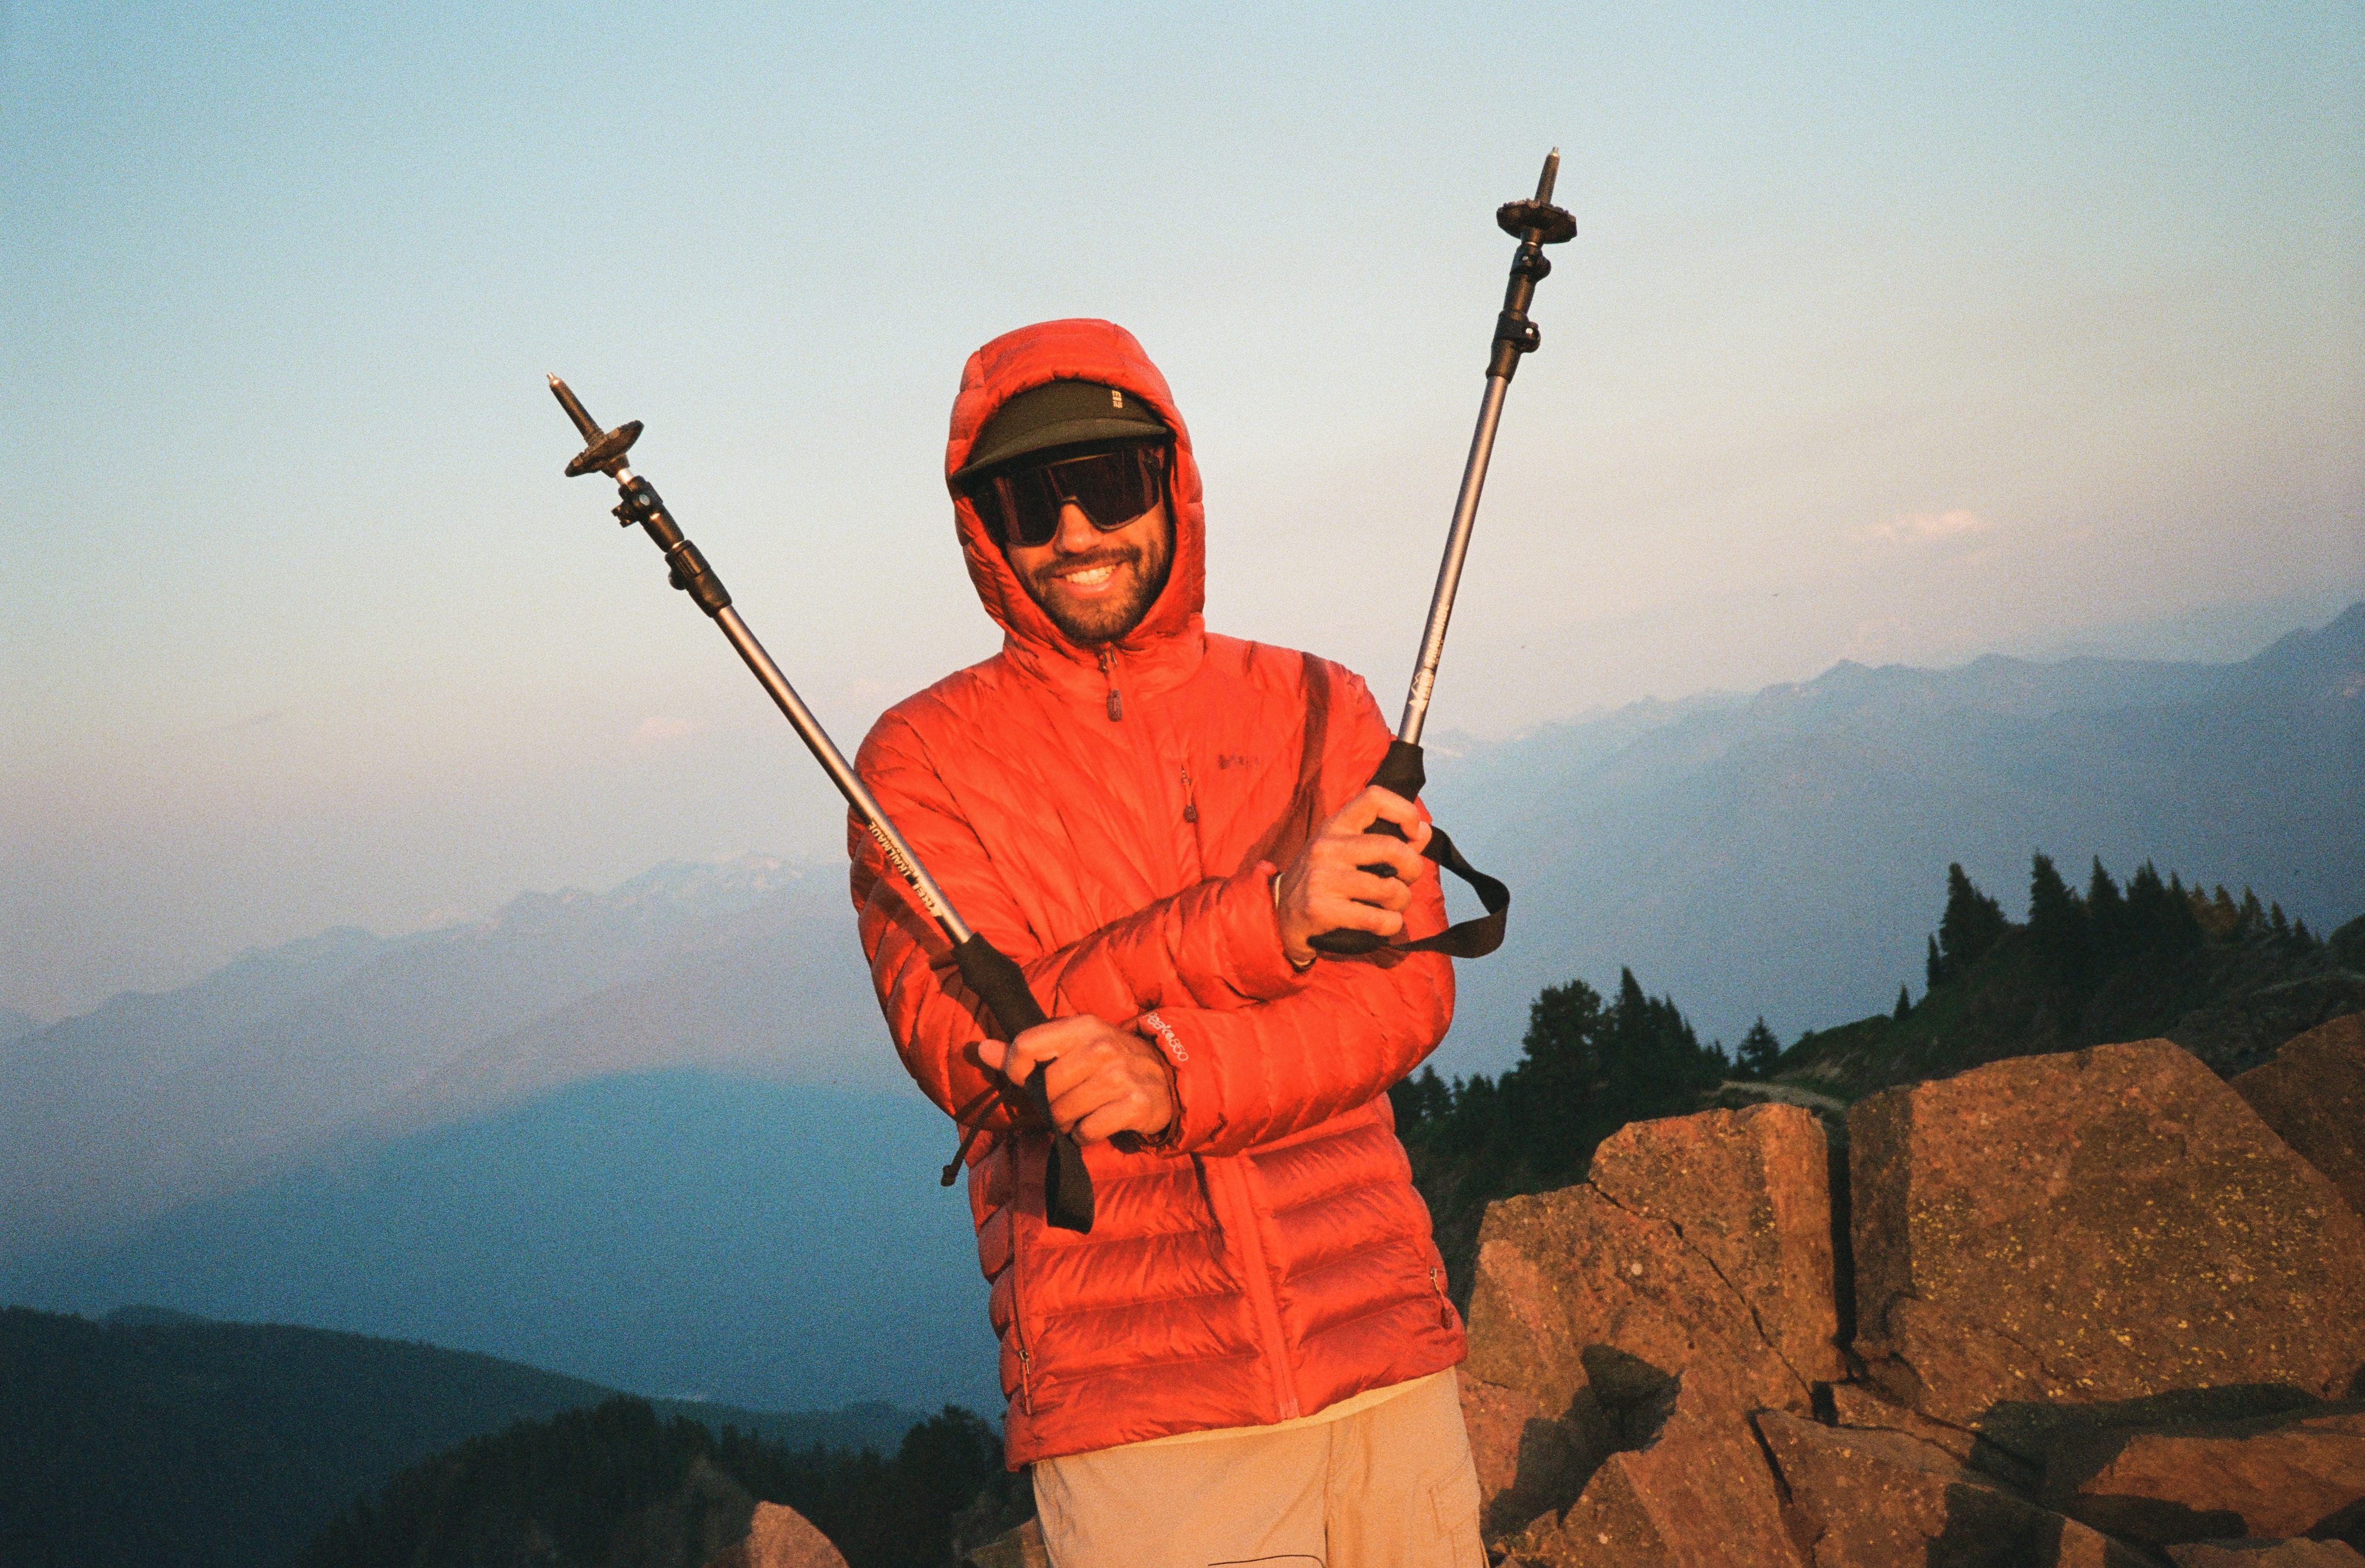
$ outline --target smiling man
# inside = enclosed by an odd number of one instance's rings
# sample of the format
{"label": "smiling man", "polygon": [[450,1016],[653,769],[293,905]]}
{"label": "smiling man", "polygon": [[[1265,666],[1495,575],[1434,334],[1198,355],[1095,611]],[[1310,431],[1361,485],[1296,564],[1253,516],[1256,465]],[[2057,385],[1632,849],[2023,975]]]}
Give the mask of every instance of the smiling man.
{"label": "smiling man", "polygon": [[[1180,1568],[1272,1559],[1347,1568],[1482,1567],[1477,1496],[1453,1372],[1463,1338],[1384,1092],[1436,1047],[1452,1016],[1451,960],[1399,947],[1445,924],[1418,807],[1365,785],[1392,737],[1361,680],[1325,660],[1208,633],[1202,620],[1205,522],[1191,442],[1163,379],[1127,333],[1104,321],[1070,320],[1028,327],[989,343],[966,366],[947,453],[958,532],[972,582],[1004,634],[1003,652],[895,706],[874,727],[857,761],[868,783],[969,921],[1020,965],[1052,1021],[1005,1042],[958,980],[941,935],[857,826],[849,835],[861,935],[897,1048],[921,1088],[969,1128],[970,1195],[1001,1354],[1009,1462],[1030,1464],[1048,1544],[1059,1568]],[[1011,1091],[1041,1063],[1055,1121],[1082,1142],[1099,1200],[1089,1235],[1049,1228],[1042,1206],[1048,1129],[1025,1122]],[[1357,958],[1319,958],[1309,939],[1346,925],[1397,943]],[[1366,832],[1384,818],[1405,841]]]}

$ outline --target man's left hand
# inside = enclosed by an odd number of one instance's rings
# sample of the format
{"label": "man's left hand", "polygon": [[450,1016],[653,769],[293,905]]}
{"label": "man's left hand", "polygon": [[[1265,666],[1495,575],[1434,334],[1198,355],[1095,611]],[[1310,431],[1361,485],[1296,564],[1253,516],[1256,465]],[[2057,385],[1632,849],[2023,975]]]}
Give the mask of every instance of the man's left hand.
{"label": "man's left hand", "polygon": [[981,1062],[1020,1086],[1040,1063],[1045,1065],[1046,1086],[1055,1124],[1081,1142],[1096,1142],[1127,1131],[1151,1137],[1163,1133],[1173,1120],[1175,1106],[1164,1058],[1150,1042],[1089,1014],[1056,1019],[1019,1034],[1012,1043],[985,1040],[977,1046]]}

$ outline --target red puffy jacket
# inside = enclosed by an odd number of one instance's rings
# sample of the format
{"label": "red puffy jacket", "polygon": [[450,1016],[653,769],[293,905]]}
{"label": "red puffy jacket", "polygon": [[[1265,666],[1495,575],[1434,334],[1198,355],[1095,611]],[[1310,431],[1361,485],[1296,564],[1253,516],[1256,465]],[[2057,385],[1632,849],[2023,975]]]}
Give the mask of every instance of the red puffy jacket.
{"label": "red puffy jacket", "polygon": [[[1282,950],[1270,883],[1318,824],[1366,783],[1392,738],[1362,682],[1338,666],[1204,631],[1204,507],[1188,437],[1162,377],[1126,332],[1104,321],[1069,320],[1030,327],[990,342],[969,361],[952,418],[946,472],[957,471],[987,418],[1009,398],[1057,378],[1112,384],[1147,401],[1176,432],[1174,551],[1169,583],[1138,627],[1105,651],[1068,643],[1024,590],[966,500],[954,510],[970,578],[1005,637],[1003,652],[890,709],[862,744],[857,768],[965,918],[1021,965],[1049,1014],[1093,1014],[1154,1041],[1173,1066],[1179,1119],[1158,1148],[1129,1154],[1104,1142],[1085,1150],[1097,1194],[1096,1226],[1084,1237],[1046,1227],[1041,1204],[1048,1139],[976,1104],[990,1084],[973,1047],[996,1030],[950,964],[947,945],[858,826],[848,830],[860,934],[889,1025],[909,1071],[937,1104],[991,1128],[972,1153],[969,1189],[1002,1357],[1011,1465],[1185,1431],[1272,1423],[1459,1362],[1463,1338],[1384,1092],[1435,1047],[1452,1016],[1451,960],[1387,952],[1294,973]],[[1407,915],[1415,937],[1446,924],[1433,871]]]}

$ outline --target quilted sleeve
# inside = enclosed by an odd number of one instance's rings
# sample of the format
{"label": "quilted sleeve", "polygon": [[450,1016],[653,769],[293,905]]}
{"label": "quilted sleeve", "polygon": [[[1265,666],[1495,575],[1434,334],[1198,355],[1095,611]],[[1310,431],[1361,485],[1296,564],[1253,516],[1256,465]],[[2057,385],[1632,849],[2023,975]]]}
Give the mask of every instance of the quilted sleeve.
{"label": "quilted sleeve", "polygon": [[[1258,863],[1229,878],[1205,880],[1052,951],[1042,950],[981,842],[953,803],[918,739],[891,714],[865,739],[857,767],[880,803],[969,924],[1022,967],[1038,1000],[1053,1017],[1091,1013],[1120,1025],[1161,1003],[1216,1013],[1295,994],[1308,984],[1285,961],[1272,906],[1271,865]],[[862,946],[889,1027],[908,1071],[934,1101],[957,1117],[999,1081],[974,1059],[973,1044],[1003,1034],[953,967],[948,944],[857,818],[849,816],[851,879]],[[966,1118],[997,1131],[1010,1124],[999,1106],[981,1118],[973,1108]]]}

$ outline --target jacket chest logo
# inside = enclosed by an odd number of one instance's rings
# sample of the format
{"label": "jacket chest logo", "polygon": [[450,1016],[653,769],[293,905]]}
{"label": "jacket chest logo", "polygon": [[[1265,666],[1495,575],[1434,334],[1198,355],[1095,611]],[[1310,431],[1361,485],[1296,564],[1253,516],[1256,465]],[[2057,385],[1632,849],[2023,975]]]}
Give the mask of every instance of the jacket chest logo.
{"label": "jacket chest logo", "polygon": [[1254,767],[1261,763],[1262,758],[1241,753],[1218,754],[1216,760],[1218,769],[1243,768]]}

